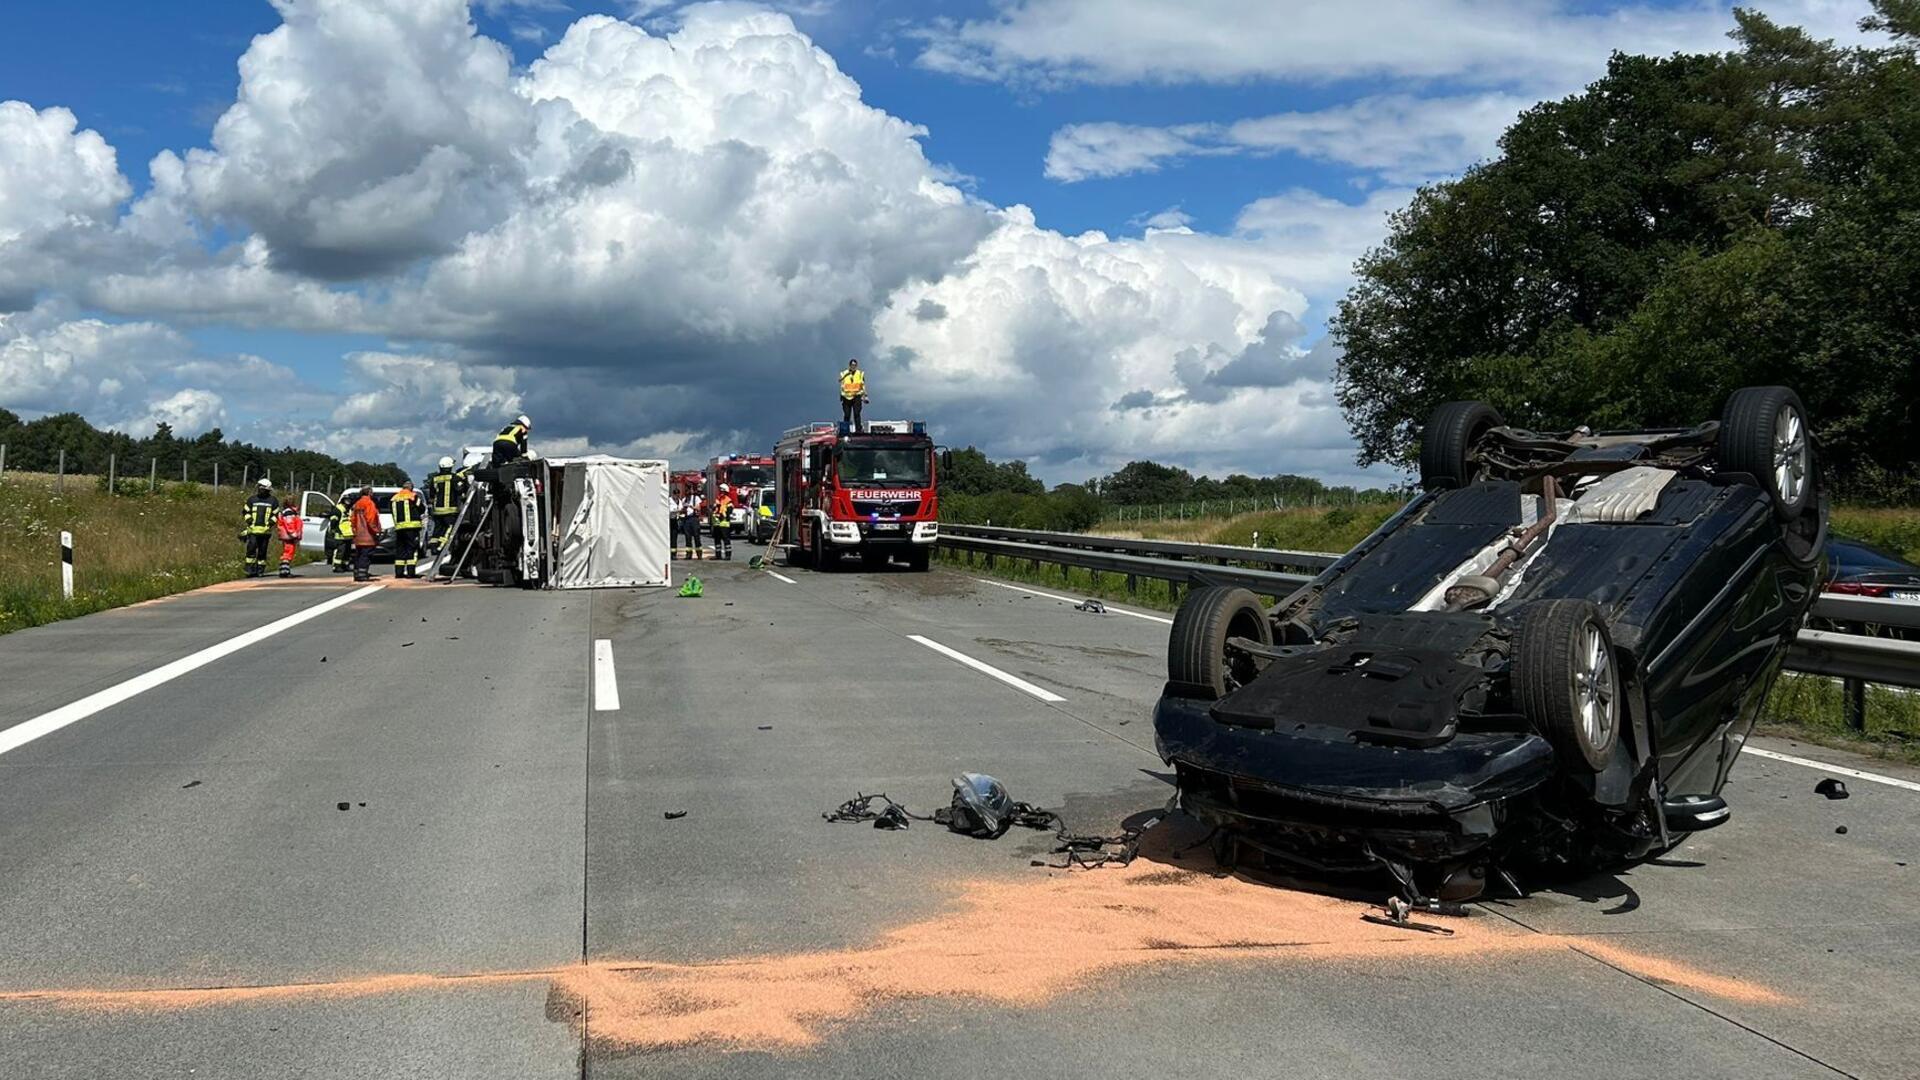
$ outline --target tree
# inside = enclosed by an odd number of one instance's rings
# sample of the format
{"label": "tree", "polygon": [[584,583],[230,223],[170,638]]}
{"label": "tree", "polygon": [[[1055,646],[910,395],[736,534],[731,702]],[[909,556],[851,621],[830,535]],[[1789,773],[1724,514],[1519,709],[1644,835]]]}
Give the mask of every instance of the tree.
{"label": "tree", "polygon": [[1125,505],[1155,504],[1177,502],[1189,497],[1194,480],[1187,470],[1161,465],[1150,461],[1140,460],[1128,463],[1103,481],[1100,486],[1101,494],[1110,502]]}
{"label": "tree", "polygon": [[1336,374],[1337,393],[1365,462],[1411,462],[1425,415],[1441,401],[1484,397],[1518,424],[1543,430],[1691,423],[1711,416],[1737,386],[1778,382],[1794,386],[1808,403],[1830,475],[1854,498],[1913,498],[1920,443],[1910,437],[1920,382],[1920,306],[1920,67],[1913,52],[1920,4],[1880,0],[1876,21],[1895,36],[1890,47],[1841,49],[1740,11],[1736,51],[1723,56],[1613,57],[1606,76],[1575,97],[1538,106],[1519,118],[1501,140],[1501,156],[1454,181],[1425,188],[1393,219],[1384,245],[1364,256],[1331,328],[1345,351]]}

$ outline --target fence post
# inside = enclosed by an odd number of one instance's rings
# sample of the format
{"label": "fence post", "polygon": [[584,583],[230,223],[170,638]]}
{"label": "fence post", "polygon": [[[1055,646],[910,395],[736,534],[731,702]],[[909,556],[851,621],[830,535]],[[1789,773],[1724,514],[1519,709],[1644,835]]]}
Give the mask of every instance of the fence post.
{"label": "fence post", "polygon": [[1846,725],[1854,731],[1865,732],[1865,695],[1866,685],[1863,680],[1849,678],[1843,680],[1844,712]]}
{"label": "fence post", "polygon": [[110,454],[109,467],[109,492],[110,496],[117,496],[117,454]]}
{"label": "fence post", "polygon": [[150,467],[149,490],[150,494],[157,490],[157,458],[150,458]]}
{"label": "fence post", "polygon": [[331,497],[335,492],[333,475],[329,474],[325,491]]}
{"label": "fence post", "polygon": [[243,476],[241,486],[244,492],[250,478],[250,463],[243,466]]}
{"label": "fence post", "polygon": [[216,494],[218,493],[220,487],[219,472],[219,462],[217,458],[213,465],[213,487]]}
{"label": "fence post", "polygon": [[64,447],[58,451],[58,462],[56,480],[56,492],[60,493],[64,493],[64,460],[65,456]]}
{"label": "fence post", "polygon": [[63,530],[60,534],[62,569],[62,588],[64,600],[71,601],[73,594],[73,541],[71,532]]}
{"label": "fence post", "polygon": [[6,453],[6,444],[0,442],[0,477],[4,476]]}

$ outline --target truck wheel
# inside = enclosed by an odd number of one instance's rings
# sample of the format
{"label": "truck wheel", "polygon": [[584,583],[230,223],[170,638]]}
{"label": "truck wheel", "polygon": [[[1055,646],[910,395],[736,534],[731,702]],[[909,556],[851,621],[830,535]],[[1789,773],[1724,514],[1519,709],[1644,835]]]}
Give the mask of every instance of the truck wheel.
{"label": "truck wheel", "polygon": [[1493,407],[1482,401],[1462,401],[1442,404],[1430,415],[1421,437],[1420,474],[1422,487],[1426,490],[1443,490],[1463,487],[1472,482],[1474,470],[1468,454],[1483,434],[1492,428],[1504,425],[1504,418]]}
{"label": "truck wheel", "polygon": [[1170,681],[1209,688],[1220,698],[1251,681],[1257,670],[1250,658],[1242,657],[1228,658],[1225,641],[1230,637],[1243,637],[1265,644],[1272,644],[1272,628],[1257,597],[1246,589],[1218,586],[1194,588],[1177,610],[1169,641],[1168,668]]}
{"label": "truck wheel", "polygon": [[908,565],[910,570],[914,572],[928,572],[930,565],[932,552],[927,547],[916,547],[908,555]]}
{"label": "truck wheel", "polygon": [[1747,387],[1733,392],[1723,409],[1716,450],[1716,463],[1722,471],[1750,474],[1770,496],[1778,521],[1795,521],[1813,500],[1813,455],[1805,408],[1795,392],[1783,386]]}
{"label": "truck wheel", "polygon": [[821,534],[817,530],[812,537],[810,553],[810,561],[813,569],[822,572],[831,572],[837,569],[838,556],[827,547]]}
{"label": "truck wheel", "polygon": [[1587,600],[1556,599],[1533,602],[1523,609],[1511,671],[1512,694],[1520,709],[1542,732],[1567,768],[1595,773],[1604,768],[1619,739],[1623,711],[1618,667],[1610,638],[1599,608]]}

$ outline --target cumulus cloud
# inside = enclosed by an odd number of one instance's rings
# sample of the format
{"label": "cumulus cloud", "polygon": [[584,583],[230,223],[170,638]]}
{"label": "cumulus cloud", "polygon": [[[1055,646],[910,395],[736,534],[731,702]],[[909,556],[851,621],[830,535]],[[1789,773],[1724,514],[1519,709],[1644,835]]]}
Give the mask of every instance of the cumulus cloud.
{"label": "cumulus cloud", "polygon": [[58,106],[37,110],[22,101],[0,101],[0,207],[0,313],[30,306],[36,293],[63,275],[60,267],[110,224],[117,206],[130,195],[130,187],[118,169],[115,151],[96,131],[80,129],[74,113]]}
{"label": "cumulus cloud", "polygon": [[[1020,206],[1001,210],[969,195],[921,150],[922,129],[864,101],[859,87],[783,13],[731,4],[699,5],[645,26],[597,15],[579,19],[529,67],[516,70],[457,0],[275,0],[285,22],[242,56],[240,89],[204,147],[155,157],[150,188],[130,206],[107,148],[102,187],[63,196],[63,219],[109,235],[99,259],[68,262],[63,287],[77,305],[127,321],[69,315],[67,334],[169,333],[170,355],[138,361],[117,415],[252,418],[263,439],[317,446],[345,456],[422,463],[463,442],[484,441],[512,410],[532,413],[541,447],[670,452],[683,461],[764,444],[782,427],[831,412],[834,373],[849,355],[868,361],[877,412],[922,414],[951,436],[1067,469],[1100,470],[1142,453],[1261,470],[1288,466],[1287,453],[1319,454],[1338,416],[1303,355],[1304,327],[1353,257],[1347,245],[1385,218],[1381,192],[1357,207],[1296,192],[1250,206],[1230,236],[1196,234],[1176,208],[1150,218],[1141,236],[1060,235]],[[379,335],[390,343],[344,358],[345,392],[320,393],[287,375],[289,409],[259,409],[260,358],[201,356],[156,319]],[[102,363],[48,360],[45,328],[8,363],[32,372],[41,402],[77,402]]]}
{"label": "cumulus cloud", "polygon": [[[1590,78],[1612,50],[1657,54],[1724,48],[1732,4],[1719,0],[1670,6],[1630,4],[1607,10],[1573,0],[1372,0],[1364,4],[1248,4],[1240,0],[1193,0],[1176,6],[1153,0],[1012,0],[984,18],[936,21],[915,32],[924,45],[916,61],[925,68],[966,77],[1046,86],[1148,82],[1228,83],[1256,79],[1321,83],[1372,77],[1442,80],[1481,85],[1566,85],[1569,79]],[[1865,0],[1759,0],[1744,5],[1826,37],[1857,38],[1856,23],[1868,10]]]}

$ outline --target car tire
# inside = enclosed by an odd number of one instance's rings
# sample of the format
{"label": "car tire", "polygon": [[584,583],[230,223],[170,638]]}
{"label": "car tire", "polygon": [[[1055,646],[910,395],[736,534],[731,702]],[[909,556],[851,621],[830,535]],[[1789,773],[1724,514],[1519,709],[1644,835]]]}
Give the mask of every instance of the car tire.
{"label": "car tire", "polygon": [[913,549],[909,554],[907,560],[910,571],[922,573],[930,570],[932,552],[926,548],[922,547]]}
{"label": "car tire", "polygon": [[1805,406],[1795,392],[1785,386],[1745,387],[1730,395],[1722,412],[1715,459],[1720,470],[1748,474],[1771,498],[1777,519],[1784,522],[1796,520],[1814,500],[1813,451]]}
{"label": "car tire", "polygon": [[1176,612],[1168,646],[1168,673],[1171,682],[1212,689],[1215,698],[1223,697],[1252,679],[1255,671],[1250,662],[1230,660],[1225,650],[1228,637],[1245,637],[1269,646],[1272,642],[1272,627],[1258,598],[1246,589],[1220,586],[1194,588]]}
{"label": "car tire", "polygon": [[1431,413],[1421,435],[1420,474],[1422,488],[1426,490],[1445,490],[1463,487],[1472,482],[1474,470],[1468,454],[1486,431],[1504,424],[1504,418],[1493,407],[1482,401],[1460,401],[1442,404]]}
{"label": "car tire", "polygon": [[1596,773],[1604,768],[1620,741],[1624,703],[1617,659],[1600,609],[1588,600],[1556,599],[1530,603],[1523,610],[1510,674],[1513,696],[1521,712],[1536,725],[1568,769]]}

